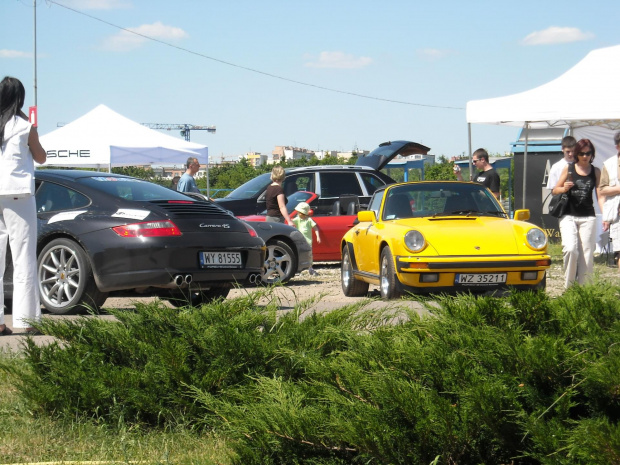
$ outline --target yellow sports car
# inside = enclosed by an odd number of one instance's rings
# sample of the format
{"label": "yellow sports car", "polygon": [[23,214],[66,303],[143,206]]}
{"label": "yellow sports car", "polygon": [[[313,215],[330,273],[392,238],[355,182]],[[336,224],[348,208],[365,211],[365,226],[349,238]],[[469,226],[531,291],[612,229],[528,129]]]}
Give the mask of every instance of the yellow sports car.
{"label": "yellow sports car", "polygon": [[544,289],[546,285],[546,271],[552,262],[547,252],[547,236],[543,230],[528,222],[529,210],[516,210],[514,220],[510,220],[491,192],[480,184],[467,182],[410,182],[389,185],[377,190],[371,199],[367,211],[358,212],[359,222],[344,235],[341,246],[342,259],[341,282],[345,296],[359,296],[368,293],[369,284],[379,285],[381,297],[385,299],[397,298],[404,293],[458,291],[485,292],[509,287],[524,290]]}

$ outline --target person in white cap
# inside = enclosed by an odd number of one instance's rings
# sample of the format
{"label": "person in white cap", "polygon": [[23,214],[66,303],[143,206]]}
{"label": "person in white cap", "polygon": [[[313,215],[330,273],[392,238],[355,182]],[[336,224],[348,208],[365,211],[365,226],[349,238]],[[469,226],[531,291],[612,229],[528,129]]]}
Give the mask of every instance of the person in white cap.
{"label": "person in white cap", "polygon": [[[318,226],[314,220],[309,216],[310,210],[309,204],[305,202],[300,202],[294,209],[299,213],[292,221],[294,226],[300,231],[310,246],[311,248],[313,243],[312,236],[312,231],[315,232],[317,244],[321,242]],[[313,261],[311,255],[310,264],[308,271],[310,275],[316,275],[317,273],[313,267]]]}

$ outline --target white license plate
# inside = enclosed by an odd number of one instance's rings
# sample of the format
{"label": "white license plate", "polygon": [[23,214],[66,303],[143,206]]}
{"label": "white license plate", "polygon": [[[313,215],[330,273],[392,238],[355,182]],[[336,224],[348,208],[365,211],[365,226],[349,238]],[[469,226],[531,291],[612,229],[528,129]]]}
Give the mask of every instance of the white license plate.
{"label": "white license plate", "polygon": [[476,285],[497,284],[506,283],[506,273],[494,273],[480,274],[462,273],[460,274],[456,274],[455,279],[455,284],[464,285],[470,285],[474,286]]}
{"label": "white license plate", "polygon": [[242,268],[242,258],[240,252],[200,252],[199,254],[200,264],[202,268]]}

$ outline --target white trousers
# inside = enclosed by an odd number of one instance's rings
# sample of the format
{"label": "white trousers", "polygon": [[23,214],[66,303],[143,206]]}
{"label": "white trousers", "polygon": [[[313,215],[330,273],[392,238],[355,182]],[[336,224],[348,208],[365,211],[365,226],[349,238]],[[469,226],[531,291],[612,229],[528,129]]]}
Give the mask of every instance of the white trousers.
{"label": "white trousers", "polygon": [[594,253],[596,245],[596,217],[579,217],[568,215],[564,215],[559,222],[563,253],[563,260],[565,276],[565,287],[567,288],[576,281],[580,284],[584,284],[590,280],[593,274],[594,260]]}
{"label": "white trousers", "polygon": [[26,197],[0,196],[0,325],[4,323],[4,276],[6,260],[7,242],[10,246],[13,263],[13,303],[12,307],[13,321],[13,326],[17,328],[26,328],[30,326],[28,320],[40,321],[41,317],[39,291],[37,283],[37,260],[36,253],[37,231],[36,203],[34,196],[30,195]]}

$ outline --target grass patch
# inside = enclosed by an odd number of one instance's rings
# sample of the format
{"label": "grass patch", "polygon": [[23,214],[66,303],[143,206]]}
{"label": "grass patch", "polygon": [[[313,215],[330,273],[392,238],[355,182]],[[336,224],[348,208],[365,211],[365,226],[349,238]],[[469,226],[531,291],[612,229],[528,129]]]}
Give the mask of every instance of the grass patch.
{"label": "grass patch", "polygon": [[[14,377],[10,384],[20,389],[11,427],[16,429],[21,421],[40,432],[52,450],[36,457],[63,457],[60,444],[50,439],[67,427],[69,440],[92,436],[94,444],[107,437],[117,447],[88,452],[104,459],[138,459],[143,447],[153,444],[146,460],[166,460],[171,447],[155,446],[163,437],[186,450],[173,461],[194,460],[193,454],[206,453],[198,446],[203,440],[214,454],[240,464],[444,463],[601,464],[620,463],[620,288],[611,285],[574,286],[554,300],[543,293],[515,293],[506,298],[440,297],[429,308],[433,317],[421,317],[411,310],[393,325],[395,314],[365,308],[365,301],[322,315],[312,314],[299,318],[304,306],[276,318],[277,302],[262,308],[257,303],[267,290],[197,308],[171,309],[160,304],[138,305],[134,313],[113,311],[118,321],[83,318],[75,320],[45,320],[40,327],[61,342],[40,348],[30,342],[25,349],[25,365],[2,359],[0,369]],[[115,452],[124,437],[130,452]],[[210,454],[196,462],[221,461]],[[67,456],[81,457],[77,445]]]}

